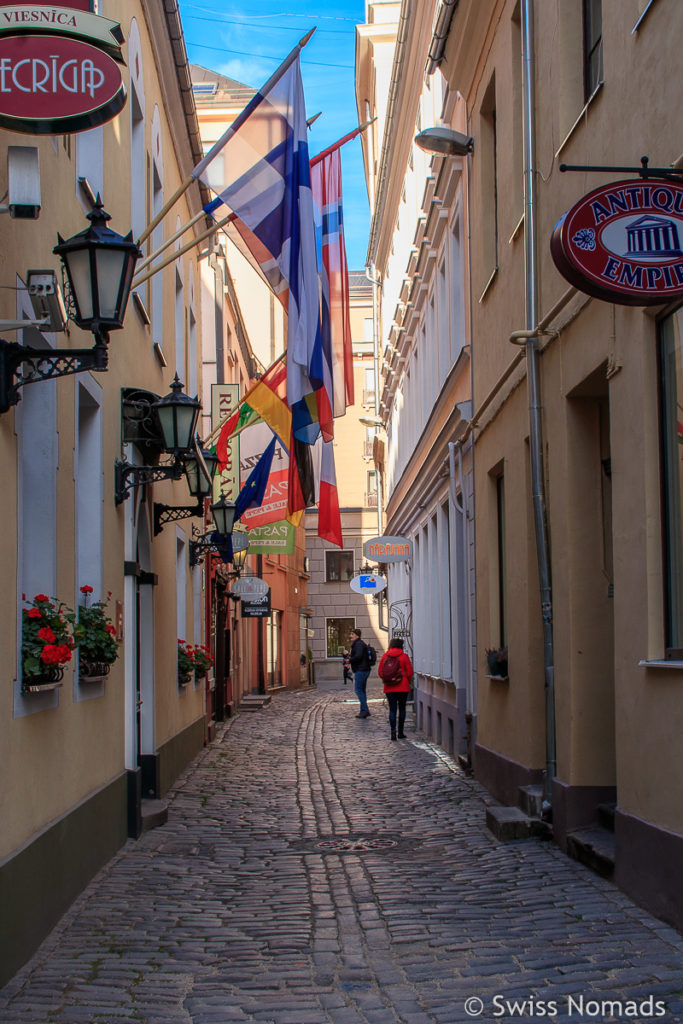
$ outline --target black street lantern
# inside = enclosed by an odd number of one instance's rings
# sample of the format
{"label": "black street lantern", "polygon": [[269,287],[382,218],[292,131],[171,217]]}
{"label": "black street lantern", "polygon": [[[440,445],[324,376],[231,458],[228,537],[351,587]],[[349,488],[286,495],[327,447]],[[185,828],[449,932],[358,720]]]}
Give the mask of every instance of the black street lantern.
{"label": "black street lantern", "polygon": [[62,260],[65,267],[76,312],[74,320],[78,326],[97,335],[122,328],[136,263],[142,252],[133,240],[132,231],[125,238],[108,227],[106,222],[111,219],[98,196],[96,206],[87,216],[91,223],[87,229],[64,241],[58,234],[59,243],[53,250]]}
{"label": "black street lantern", "polygon": [[[158,535],[165,524],[194,516],[204,516],[204,500],[211,495],[213,487],[213,479],[218,463],[217,455],[205,449],[200,449],[198,440],[196,449],[184,456],[182,462],[189,490],[197,503],[193,506],[170,506],[165,504],[154,502],[154,536]],[[191,565],[196,564],[191,558]]]}
{"label": "black street lantern", "polygon": [[165,450],[177,456],[186,454],[191,447],[201,409],[201,404],[196,397],[193,399],[183,393],[183,385],[176,374],[171,386],[171,392],[163,398],[159,399],[154,405],[158,416],[165,442]]}
{"label": "black street lantern", "polygon": [[94,334],[94,345],[90,348],[35,348],[0,339],[0,415],[20,401],[19,389],[29,384],[87,371],[102,372],[107,369],[109,331],[122,328],[127,303],[136,262],[141,253],[130,232],[125,238],[106,226],[109,216],[103,209],[99,196],[96,208],[87,216],[91,223],[87,229],[65,241],[58,235],[59,243],[52,251],[62,259],[68,278],[76,314],[73,318],[76,325]]}
{"label": "black street lantern", "polygon": [[223,494],[218,502],[214,503],[211,507],[211,511],[217,531],[220,535],[226,537],[232,534],[236,510],[236,504],[227,500]]}
{"label": "black street lantern", "polygon": [[194,454],[188,455],[184,462],[184,468],[190,493],[194,497],[199,501],[210,496],[212,492],[214,475],[218,464],[218,455],[206,449],[201,449],[201,459]]}

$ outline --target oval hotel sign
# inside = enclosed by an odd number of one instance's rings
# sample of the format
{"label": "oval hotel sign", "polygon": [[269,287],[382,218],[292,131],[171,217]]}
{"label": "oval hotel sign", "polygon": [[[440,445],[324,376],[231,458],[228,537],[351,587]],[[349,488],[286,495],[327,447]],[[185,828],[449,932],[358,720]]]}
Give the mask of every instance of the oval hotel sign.
{"label": "oval hotel sign", "polygon": [[587,194],[560,219],[551,237],[551,254],[560,273],[579,290],[609,302],[628,305],[655,305],[665,303],[683,296],[683,185],[663,180],[652,179],[642,180],[634,179],[605,185]]}
{"label": "oval hotel sign", "polygon": [[102,124],[114,117],[125,105],[126,93],[119,64],[100,48],[87,42],[66,36],[22,34],[18,35],[0,36],[0,126],[10,130],[35,134],[59,134],[85,130]]}
{"label": "oval hotel sign", "polygon": [[368,559],[382,563],[392,563],[412,560],[412,543],[409,539],[398,536],[384,536],[371,539],[363,544],[363,554]]}

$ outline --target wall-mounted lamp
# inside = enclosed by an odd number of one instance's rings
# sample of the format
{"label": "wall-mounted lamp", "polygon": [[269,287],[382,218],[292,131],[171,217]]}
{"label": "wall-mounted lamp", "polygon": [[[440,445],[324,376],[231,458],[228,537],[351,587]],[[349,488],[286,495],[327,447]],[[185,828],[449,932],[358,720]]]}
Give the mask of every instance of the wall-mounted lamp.
{"label": "wall-mounted lamp", "polygon": [[109,331],[122,328],[135,264],[141,253],[130,232],[125,238],[106,226],[109,217],[99,200],[97,207],[87,215],[91,223],[87,229],[65,241],[58,235],[59,243],[52,251],[61,258],[66,270],[75,311],[73,319],[77,326],[92,332],[96,341],[91,349],[37,349],[0,339],[0,413],[6,412],[20,400],[19,388],[28,384],[89,370],[102,371],[107,369]]}
{"label": "wall-mounted lamp", "polygon": [[197,398],[191,399],[182,392],[183,386],[176,374],[169,394],[151,404],[151,410],[156,416],[159,422],[163,439],[161,443],[163,450],[173,455],[173,463],[157,466],[135,466],[124,460],[115,460],[115,501],[117,505],[126,500],[132,487],[151,483],[166,479],[180,479],[184,468],[183,458],[190,454],[201,405]]}
{"label": "wall-mounted lamp", "polygon": [[222,537],[229,537],[232,533],[234,524],[236,509],[236,504],[226,499],[225,495],[221,495],[220,499],[211,506],[211,512],[213,517],[216,530]]}
{"label": "wall-mounted lamp", "polygon": [[213,452],[201,448],[197,445],[194,454],[187,455],[182,462],[190,493],[196,500],[196,504],[192,506],[171,506],[156,502],[154,504],[154,536],[158,535],[165,524],[194,516],[202,516],[204,511],[204,500],[211,495],[213,488],[213,480],[218,464],[218,456]]}
{"label": "wall-mounted lamp", "polygon": [[440,126],[426,129],[416,135],[414,140],[417,145],[426,152],[447,156],[464,156],[472,153],[474,144],[473,138],[448,127]]}

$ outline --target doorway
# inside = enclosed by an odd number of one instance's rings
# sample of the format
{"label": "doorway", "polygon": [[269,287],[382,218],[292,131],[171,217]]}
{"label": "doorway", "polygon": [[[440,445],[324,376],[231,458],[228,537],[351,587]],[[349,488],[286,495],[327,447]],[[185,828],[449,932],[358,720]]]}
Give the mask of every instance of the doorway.
{"label": "doorway", "polygon": [[569,662],[566,673],[566,692],[567,723],[571,738],[564,755],[562,776],[569,785],[583,788],[583,816],[595,816],[598,804],[616,801],[614,585],[612,493],[612,465],[610,435],[610,404],[606,368],[604,364],[571,393],[568,403],[569,436],[568,455],[568,582],[567,607],[571,611],[567,651]]}

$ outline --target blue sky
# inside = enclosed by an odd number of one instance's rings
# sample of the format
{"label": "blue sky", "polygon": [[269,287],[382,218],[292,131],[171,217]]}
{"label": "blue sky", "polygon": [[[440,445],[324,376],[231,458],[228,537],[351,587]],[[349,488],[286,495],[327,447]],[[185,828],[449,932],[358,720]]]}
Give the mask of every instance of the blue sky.
{"label": "blue sky", "polygon": [[[301,38],[315,25],[318,29],[300,56],[307,117],[323,112],[309,132],[309,148],[312,157],[358,125],[354,91],[355,25],[364,21],[365,0],[253,0],[249,3],[224,0],[179,0],[189,60],[252,87],[259,88]],[[345,232],[349,269],[363,269],[367,250],[369,214],[360,140],[356,139],[342,148]]]}

